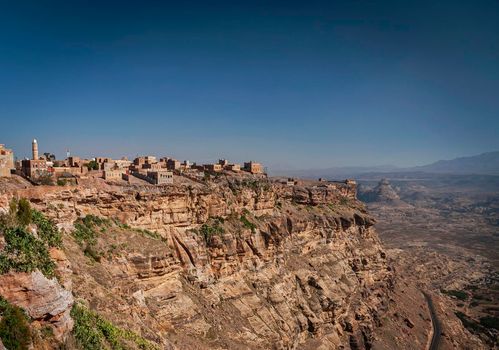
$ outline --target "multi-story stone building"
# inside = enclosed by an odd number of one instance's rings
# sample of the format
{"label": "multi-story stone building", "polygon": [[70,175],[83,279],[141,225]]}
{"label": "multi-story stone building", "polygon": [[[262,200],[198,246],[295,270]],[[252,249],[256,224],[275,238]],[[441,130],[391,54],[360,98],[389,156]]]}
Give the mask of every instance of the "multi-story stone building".
{"label": "multi-story stone building", "polygon": [[263,169],[262,164],[251,161],[249,162],[245,162],[244,165],[244,170],[253,174],[261,174],[263,173]]}
{"label": "multi-story stone building", "polygon": [[10,177],[11,175],[11,169],[14,169],[14,158],[13,151],[10,149],[5,148],[4,144],[0,144],[0,177]]}
{"label": "multi-story stone building", "polygon": [[221,164],[206,164],[204,165],[204,169],[205,171],[214,172],[220,172],[224,169],[223,168]]}
{"label": "multi-story stone building", "polygon": [[229,164],[224,167],[224,169],[235,172],[239,172],[241,169],[241,168],[240,164],[234,163],[236,164]]}
{"label": "multi-story stone building", "polygon": [[[142,165],[142,169],[160,170],[163,168],[163,163],[157,162],[159,163],[147,163]],[[166,167],[166,164],[165,165]]]}
{"label": "multi-story stone building", "polygon": [[155,185],[166,184],[172,184],[173,182],[173,172],[166,170],[158,170],[154,171],[147,171],[147,176],[150,180],[148,181]]}
{"label": "multi-story stone building", "polygon": [[121,180],[125,171],[122,169],[115,169],[111,170],[104,170],[103,173],[103,178],[106,180]]}
{"label": "multi-story stone building", "polygon": [[172,159],[171,158],[167,160],[167,169],[170,170],[180,170],[181,166],[180,160]]}
{"label": "multi-story stone building", "polygon": [[21,169],[23,174],[28,177],[32,178],[36,178],[43,175],[48,174],[48,167],[46,159],[39,159],[38,150],[38,144],[35,138],[32,143],[32,159],[28,159],[22,160]]}

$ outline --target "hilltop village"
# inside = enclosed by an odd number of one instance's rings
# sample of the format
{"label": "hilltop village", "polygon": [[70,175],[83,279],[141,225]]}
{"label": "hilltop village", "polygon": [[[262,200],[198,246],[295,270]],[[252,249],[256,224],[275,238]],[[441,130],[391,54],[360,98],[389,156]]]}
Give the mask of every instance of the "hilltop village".
{"label": "hilltop village", "polygon": [[32,142],[32,155],[30,159],[15,160],[13,151],[0,144],[0,177],[10,177],[13,173],[25,178],[33,183],[45,185],[64,185],[68,183],[77,183],[80,178],[102,178],[109,181],[115,181],[122,180],[130,182],[134,179],[140,179],[154,185],[173,184],[175,176],[183,176],[195,180],[201,181],[211,176],[226,172],[236,173],[243,172],[261,177],[267,177],[265,170],[261,164],[253,161],[246,162],[242,165],[235,163],[230,163],[224,159],[220,159],[217,163],[197,165],[186,160],[182,162],[170,157],[159,158],[149,155],[137,157],[132,161],[124,157],[120,159],[113,159],[109,157],[96,157],[89,159],[85,159],[75,156],[68,155],[66,159],[60,161],[52,154],[47,152],[40,155],[38,142],[35,138]]}

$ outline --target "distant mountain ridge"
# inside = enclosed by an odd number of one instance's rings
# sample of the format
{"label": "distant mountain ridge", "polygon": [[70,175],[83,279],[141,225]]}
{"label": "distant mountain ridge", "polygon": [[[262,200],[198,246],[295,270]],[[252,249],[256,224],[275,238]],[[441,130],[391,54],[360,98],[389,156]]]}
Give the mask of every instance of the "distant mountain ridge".
{"label": "distant mountain ridge", "polygon": [[466,174],[476,174],[499,175],[499,151],[494,152],[489,152],[474,156],[461,157],[450,160],[440,160],[432,164],[410,168],[405,170],[414,171],[420,171],[434,173]]}
{"label": "distant mountain ridge", "polygon": [[424,173],[445,174],[468,175],[474,174],[481,175],[499,175],[499,151],[494,151],[480,154],[475,156],[461,157],[450,160],[441,160],[427,165],[405,168],[401,168],[389,165],[366,167],[361,166],[343,167],[334,167],[322,169],[318,169],[279,171],[274,171],[272,175],[292,176],[304,178],[340,178],[355,177],[362,174],[373,173],[386,173],[393,172],[404,173],[419,172]]}

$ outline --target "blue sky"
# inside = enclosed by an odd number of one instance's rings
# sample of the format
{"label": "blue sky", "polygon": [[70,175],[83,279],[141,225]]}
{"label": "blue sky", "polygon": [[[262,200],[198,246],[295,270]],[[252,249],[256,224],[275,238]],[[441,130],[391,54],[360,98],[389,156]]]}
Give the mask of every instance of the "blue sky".
{"label": "blue sky", "polygon": [[41,152],[48,151],[62,157],[68,147],[75,156],[133,156],[140,154],[172,155],[180,159],[207,161],[223,157],[236,161],[254,159],[279,169],[386,164],[408,166],[499,149],[499,3],[495,1],[350,1],[273,2],[269,1],[188,1],[182,2],[152,1],[0,1],[0,140],[22,157],[29,155],[31,139],[38,138]]}

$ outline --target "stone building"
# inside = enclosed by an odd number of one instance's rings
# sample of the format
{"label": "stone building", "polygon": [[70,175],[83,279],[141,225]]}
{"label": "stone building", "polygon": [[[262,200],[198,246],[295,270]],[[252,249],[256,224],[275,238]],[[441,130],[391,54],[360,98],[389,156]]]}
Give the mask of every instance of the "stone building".
{"label": "stone building", "polygon": [[123,176],[124,172],[124,170],[122,169],[115,169],[111,170],[104,170],[103,173],[103,178],[106,180],[121,180]]}
{"label": "stone building", "polygon": [[80,157],[79,157],[72,156],[68,157],[68,165],[71,167],[79,167],[83,165],[81,161]]}
{"label": "stone building", "polygon": [[180,170],[181,166],[181,164],[179,160],[173,159],[168,159],[167,162],[167,169],[170,170]]}
{"label": "stone building", "polygon": [[22,173],[26,176],[30,178],[34,178],[38,177],[42,175],[48,174],[48,167],[46,159],[39,159],[38,148],[38,144],[35,138],[32,143],[32,159],[28,159],[22,160],[21,169]]}
{"label": "stone building", "polygon": [[172,184],[173,182],[173,172],[166,170],[157,170],[155,171],[148,171],[147,173],[147,177],[152,180],[148,181],[155,185],[166,184]]}
{"label": "stone building", "polygon": [[157,163],[156,157],[148,155],[149,156],[143,156],[135,158],[133,164],[138,167],[142,167],[143,164],[148,164]]}
{"label": "stone building", "polygon": [[133,163],[127,159],[125,157],[123,158],[118,160],[114,160],[114,162],[117,166],[117,167],[121,169],[125,169],[129,167]]}
{"label": "stone building", "polygon": [[160,170],[164,167],[163,166],[164,163],[157,162],[159,163],[146,163],[142,165],[142,169],[159,170]]}
{"label": "stone building", "polygon": [[251,161],[249,162],[245,162],[244,165],[244,170],[253,174],[261,174],[263,173],[263,169],[262,164]]}
{"label": "stone building", "polygon": [[25,159],[26,160],[22,160],[22,173],[26,176],[31,178],[35,178],[43,175],[48,174],[48,168],[47,163],[45,160],[41,160]]}
{"label": "stone building", "polygon": [[227,170],[235,172],[239,172],[241,169],[241,168],[240,164],[229,164],[224,168]]}
{"label": "stone building", "polygon": [[95,157],[95,163],[96,161],[99,165],[100,164],[112,161],[112,159],[108,157]]}
{"label": "stone building", "polygon": [[14,158],[13,151],[10,149],[5,148],[4,144],[0,144],[0,177],[10,177],[11,173],[11,169],[14,169]]}
{"label": "stone building", "polygon": [[221,164],[206,164],[204,165],[204,169],[205,171],[214,172],[221,172],[222,170],[223,169]]}
{"label": "stone building", "polygon": [[191,164],[190,164],[189,160],[184,160],[181,164],[181,168],[184,170],[190,169],[191,168]]}

